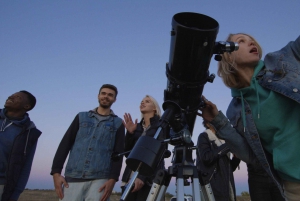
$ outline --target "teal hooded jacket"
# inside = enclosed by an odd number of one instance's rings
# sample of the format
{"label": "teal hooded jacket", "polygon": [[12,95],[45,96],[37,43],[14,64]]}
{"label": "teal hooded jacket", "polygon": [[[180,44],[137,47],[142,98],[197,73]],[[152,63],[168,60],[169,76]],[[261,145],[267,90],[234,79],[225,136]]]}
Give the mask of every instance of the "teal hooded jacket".
{"label": "teal hooded jacket", "polygon": [[[249,164],[254,166],[261,165],[282,191],[281,179],[278,175],[278,173],[274,168],[272,155],[266,151],[262,145],[259,134],[257,130],[250,106],[245,99],[244,101],[239,97],[233,97],[226,113],[227,117],[220,111],[211,123],[216,129],[218,137],[225,140],[232,153],[235,153],[237,157]],[[264,59],[265,67],[257,74],[258,84],[263,87],[272,91],[274,91],[288,98],[300,103],[300,36],[295,41],[289,42],[285,47],[278,51],[267,54]],[[300,135],[300,132],[295,134]],[[298,122],[300,120],[294,120]]]}

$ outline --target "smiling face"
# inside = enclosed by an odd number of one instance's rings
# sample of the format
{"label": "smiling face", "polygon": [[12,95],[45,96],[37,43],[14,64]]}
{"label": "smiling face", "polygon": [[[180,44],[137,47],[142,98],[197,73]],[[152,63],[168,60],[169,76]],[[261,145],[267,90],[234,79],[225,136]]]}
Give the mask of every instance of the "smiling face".
{"label": "smiling face", "polygon": [[30,106],[29,101],[27,95],[21,92],[17,92],[8,97],[4,105],[5,108],[9,110],[22,110],[26,111],[30,109]]}
{"label": "smiling face", "polygon": [[156,108],[154,104],[150,98],[151,97],[145,97],[141,102],[140,106],[140,110],[142,114],[149,113],[153,113],[153,116],[156,112]]}
{"label": "smiling face", "polygon": [[116,101],[116,95],[115,91],[109,88],[103,88],[100,91],[99,95],[98,93],[98,101],[100,105],[100,107],[104,108],[107,109],[105,108],[110,108],[112,104]]}
{"label": "smiling face", "polygon": [[238,68],[249,67],[255,67],[258,63],[261,57],[261,53],[259,51],[258,45],[253,38],[247,35],[243,34],[236,34],[231,37],[231,41],[235,42],[239,44],[239,49],[236,51],[231,53],[231,57]]}

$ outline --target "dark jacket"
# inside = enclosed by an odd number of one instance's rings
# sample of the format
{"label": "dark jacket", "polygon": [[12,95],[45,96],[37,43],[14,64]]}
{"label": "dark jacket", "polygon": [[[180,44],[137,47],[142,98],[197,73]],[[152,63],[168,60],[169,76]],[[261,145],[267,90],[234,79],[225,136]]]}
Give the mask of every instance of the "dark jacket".
{"label": "dark jacket", "polygon": [[205,183],[200,185],[210,184],[212,188],[214,195],[216,201],[230,201],[230,191],[229,180],[233,189],[234,200],[236,200],[235,191],[235,187],[234,183],[233,172],[238,166],[241,160],[235,157],[230,159],[227,154],[229,150],[225,142],[223,145],[218,146],[214,140],[209,139],[207,131],[200,134],[198,138],[197,147],[198,148],[197,155],[197,168],[200,173],[201,178]]}
{"label": "dark jacket", "polygon": [[[133,134],[131,134],[127,131],[125,138],[125,151],[131,151],[137,141],[142,134],[144,130],[142,125],[143,119],[142,119],[140,123],[137,124],[137,127]],[[155,116],[150,119],[150,124],[151,124],[150,128],[146,131],[146,136],[154,137],[159,125],[159,117],[155,115]],[[122,181],[124,182],[128,182],[130,178],[130,175],[132,171],[127,165],[126,167],[122,177]],[[137,178],[141,179],[144,183],[152,184],[152,181],[155,175],[155,174],[150,177],[140,175],[139,174]],[[162,140],[166,139],[169,135],[170,130],[168,126],[167,128],[163,130],[160,135],[159,134],[158,140]],[[155,172],[160,169],[164,169],[164,159],[158,166],[156,171]],[[167,146],[166,144],[166,148],[167,150]]]}
{"label": "dark jacket", "polygon": [[35,149],[38,139],[42,132],[38,130],[30,120],[29,120],[28,124],[24,125],[22,129],[21,133],[18,134],[14,140],[12,150],[11,150],[6,171],[6,175],[5,177],[6,183],[5,183],[1,201],[7,201],[11,199],[11,197],[15,190],[16,185],[18,184],[20,175],[25,164],[29,162],[32,164],[32,161],[27,161],[28,157],[28,153],[29,153],[34,149]]}

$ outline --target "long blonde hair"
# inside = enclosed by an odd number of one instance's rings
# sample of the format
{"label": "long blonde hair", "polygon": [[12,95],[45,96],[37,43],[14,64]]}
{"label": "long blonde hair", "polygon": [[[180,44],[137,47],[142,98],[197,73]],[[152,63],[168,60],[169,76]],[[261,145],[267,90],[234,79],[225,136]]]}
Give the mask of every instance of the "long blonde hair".
{"label": "long blonde hair", "polygon": [[[226,52],[222,55],[222,60],[218,62],[218,69],[217,73],[219,77],[221,77],[225,85],[230,88],[241,88],[243,83],[241,82],[240,78],[237,73],[236,66],[234,58],[233,59],[230,57],[230,53]],[[245,35],[249,37],[254,41],[255,45],[258,49],[259,56],[260,60],[262,56],[262,49],[258,42],[251,35],[243,33],[237,33],[235,34],[229,34],[226,40],[227,41],[231,41],[233,36],[239,34]]]}
{"label": "long blonde hair", "polygon": [[[158,103],[152,96],[148,95],[147,94],[144,98],[148,97],[152,101],[154,105],[156,110],[155,115],[159,116],[160,118],[161,114],[161,111]],[[143,115],[141,112],[141,119],[143,119]]]}

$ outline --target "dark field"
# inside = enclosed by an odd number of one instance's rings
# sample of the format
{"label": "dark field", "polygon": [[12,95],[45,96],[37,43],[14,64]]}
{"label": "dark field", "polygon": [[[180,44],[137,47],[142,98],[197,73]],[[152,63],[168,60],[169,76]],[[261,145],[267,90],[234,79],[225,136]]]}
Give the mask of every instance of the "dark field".
{"label": "dark field", "polygon": [[[58,199],[54,190],[25,190],[21,195],[18,201],[58,201]],[[250,201],[250,197],[246,196],[238,196],[237,199],[237,201]],[[113,201],[119,201],[120,199],[120,195],[111,195],[110,200]],[[171,197],[167,197],[165,201],[169,201]]]}

